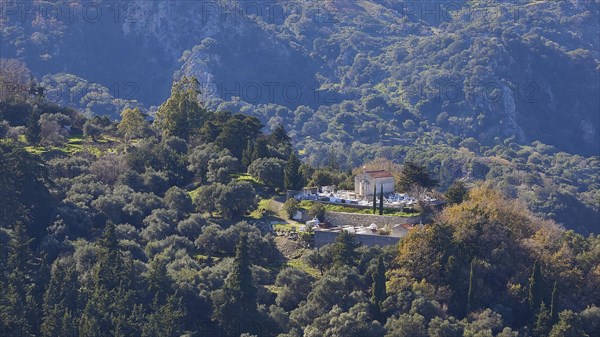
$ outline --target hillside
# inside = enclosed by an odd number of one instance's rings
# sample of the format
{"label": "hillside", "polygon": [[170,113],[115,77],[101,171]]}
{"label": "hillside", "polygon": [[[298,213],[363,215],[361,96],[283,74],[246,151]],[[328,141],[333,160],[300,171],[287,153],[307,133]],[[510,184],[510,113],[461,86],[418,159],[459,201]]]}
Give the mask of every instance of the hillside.
{"label": "hillside", "polygon": [[[0,336],[330,337],[600,337],[600,28],[599,0],[419,0],[212,0],[36,0],[0,1]],[[374,194],[359,200],[349,193],[357,183]],[[318,194],[289,196],[307,187],[328,191]],[[304,219],[319,219],[318,228],[295,220],[299,211]]]}
{"label": "hillside", "polygon": [[210,110],[240,112],[256,116],[270,129],[282,122],[307,160],[314,165],[334,164],[347,170],[379,157],[401,162],[406,158],[420,161],[434,171],[443,189],[457,179],[490,179],[508,195],[524,199],[537,212],[583,232],[597,231],[600,203],[598,157],[600,151],[599,34],[597,1],[490,1],[485,3],[458,1],[444,5],[438,2],[368,1],[293,2],[239,1],[197,2],[130,1],[112,2],[52,2],[27,0],[23,3],[40,15],[23,15],[23,9],[5,4],[6,20],[1,21],[0,57],[23,59],[45,89],[45,97],[61,105],[71,106],[90,115],[106,115],[117,119],[124,107],[140,107],[152,114],[168,96],[170,79],[185,75],[196,76],[202,85],[202,96]]}
{"label": "hillside", "polygon": [[[2,25],[2,58],[23,58],[38,78],[47,75],[45,82],[50,88],[76,86],[75,81],[59,80],[67,73],[108,88],[108,93],[87,100],[135,99],[147,107],[158,104],[167,97],[169,80],[175,72],[197,76],[205,87],[205,96],[229,100],[233,95],[252,104],[276,103],[291,109],[294,117],[301,117],[294,109],[301,105],[317,108],[324,105],[333,119],[350,114],[357,122],[348,130],[352,139],[368,121],[383,120],[389,124],[390,132],[397,131],[404,121],[413,118],[417,124],[427,122],[426,130],[436,126],[462,137],[472,136],[487,144],[497,137],[515,136],[519,142],[540,141],[568,152],[589,155],[599,152],[598,111],[600,107],[596,90],[598,77],[598,5],[589,1],[489,1],[485,6],[472,2],[453,2],[445,7],[437,2],[370,1],[294,2],[285,1],[245,3],[241,1],[195,2],[130,1],[65,4],[28,0],[25,5],[37,8],[40,15],[22,18],[14,7]],[[353,103],[355,109],[337,111],[331,106],[346,100]],[[72,103],[80,108],[86,104],[76,97]],[[105,112],[117,118],[117,109]],[[274,113],[266,113],[265,120],[274,117]],[[84,88],[86,94],[99,88]]]}

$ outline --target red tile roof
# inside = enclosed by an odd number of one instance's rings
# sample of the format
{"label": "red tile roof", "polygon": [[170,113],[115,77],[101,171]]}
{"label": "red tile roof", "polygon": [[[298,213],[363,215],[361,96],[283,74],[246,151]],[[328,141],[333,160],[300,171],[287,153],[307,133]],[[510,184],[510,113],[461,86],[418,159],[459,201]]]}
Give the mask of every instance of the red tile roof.
{"label": "red tile roof", "polygon": [[384,178],[393,177],[393,175],[388,172],[384,170],[379,170],[375,171],[366,171],[365,173],[370,175],[374,178]]}

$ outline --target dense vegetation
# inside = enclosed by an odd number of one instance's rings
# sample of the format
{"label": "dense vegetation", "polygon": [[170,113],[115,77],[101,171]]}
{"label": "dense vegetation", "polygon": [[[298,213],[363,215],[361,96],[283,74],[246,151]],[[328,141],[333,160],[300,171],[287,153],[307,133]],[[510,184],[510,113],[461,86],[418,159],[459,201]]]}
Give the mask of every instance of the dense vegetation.
{"label": "dense vegetation", "polygon": [[[61,2],[28,0],[0,3],[0,336],[211,336],[335,337],[344,336],[426,337],[590,337],[600,335],[600,130],[598,1],[403,1],[399,0],[331,1],[127,1]],[[348,211],[347,207],[292,201],[281,204],[285,190],[330,185],[351,190],[354,175],[364,168],[387,169],[396,177],[398,190],[418,197],[417,207],[395,215],[421,215],[425,221],[393,247],[360,247],[353,236],[342,232],[335,243],[313,251],[309,232],[294,241],[290,232],[299,223],[279,224],[285,236],[265,229],[266,221],[286,222],[299,207],[322,220],[326,211]],[[447,202],[444,208],[431,208],[420,198],[427,193]],[[420,7],[432,5],[435,13]]]}
{"label": "dense vegetation", "polygon": [[[431,223],[414,230],[396,247],[359,247],[351,234],[340,235],[336,243],[312,251],[297,246],[291,252],[283,247],[293,243],[284,237],[276,237],[252,222],[258,199],[268,200],[282,190],[306,185],[350,184],[353,174],[336,169],[335,161],[319,170],[299,161],[283,125],[266,134],[259,119],[244,114],[213,111],[197,100],[198,82],[186,77],[174,84],[170,98],[158,108],[157,119],[151,124],[139,109],[125,109],[119,122],[88,116],[48,103],[41,88],[34,83],[20,85],[4,102],[0,150],[0,248],[0,331],[7,336],[39,335],[44,336],[385,336],[595,336],[600,328],[600,236],[585,237],[534,215],[519,202],[507,199],[489,184],[469,189],[458,181],[447,193],[451,205],[440,212],[430,208]],[[386,165],[398,178],[399,190],[424,191],[438,183],[424,166],[409,161],[402,166],[386,161],[367,165]],[[321,216],[325,209],[312,204],[308,213]]]}
{"label": "dense vegetation", "polygon": [[[345,171],[377,158],[416,161],[428,167],[444,189],[458,179],[488,180],[510,197],[524,199],[535,212],[582,233],[598,232],[600,198],[598,174],[600,145],[600,101],[597,89],[599,72],[598,1],[450,1],[392,1],[388,0],[350,1],[256,1],[174,2],[122,1],[66,4],[29,0],[18,3],[43,15],[22,15],[18,7],[7,7],[6,19],[0,22],[2,57],[23,59],[41,81],[49,100],[91,115],[105,115],[117,119],[124,108],[141,108],[143,113],[156,114],[158,105],[167,98],[169,78],[187,75],[198,78],[208,110],[241,112],[257,118],[271,130],[282,123],[312,167],[336,166]],[[99,35],[103,42],[89,43]],[[121,53],[106,52],[111,49],[128,51]]]}

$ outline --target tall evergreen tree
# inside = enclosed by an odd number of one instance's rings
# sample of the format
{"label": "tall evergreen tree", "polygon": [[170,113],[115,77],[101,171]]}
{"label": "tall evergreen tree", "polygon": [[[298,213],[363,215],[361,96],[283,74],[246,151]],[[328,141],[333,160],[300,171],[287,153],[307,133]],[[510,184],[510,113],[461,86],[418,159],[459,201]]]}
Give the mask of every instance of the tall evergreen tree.
{"label": "tall evergreen tree", "polygon": [[249,328],[251,323],[256,321],[258,317],[257,306],[257,289],[254,283],[251,268],[251,261],[248,249],[247,238],[245,234],[241,234],[236,251],[236,256],[231,270],[225,281],[223,289],[212,294],[214,307],[213,318],[218,321],[223,330],[230,336],[237,335]]}
{"label": "tall evergreen tree", "polygon": [[167,272],[167,261],[163,258],[157,257],[150,262],[147,275],[148,290],[148,294],[153,294],[158,297],[161,302],[165,300],[171,294],[171,290],[172,282]]}
{"label": "tall evergreen tree", "polygon": [[193,134],[198,132],[208,117],[208,113],[204,106],[199,102],[198,98],[201,93],[200,89],[200,85],[197,79],[193,77],[183,77],[173,84],[170,97],[159,107],[156,117],[156,123],[165,135],[171,135],[188,140]]}
{"label": "tall evergreen tree", "polygon": [[532,337],[547,337],[552,327],[551,317],[550,312],[546,306],[544,302],[542,302],[540,308],[537,313],[535,317],[534,325],[532,331]]}
{"label": "tall evergreen tree", "polygon": [[345,265],[348,266],[352,266],[356,265],[358,254],[356,250],[360,244],[356,240],[356,236],[345,231],[341,231],[339,235],[338,235],[334,244],[333,260],[336,265],[341,266]]}
{"label": "tall evergreen tree", "polygon": [[381,185],[380,188],[379,206],[379,215],[383,215],[384,207],[383,208],[384,202],[383,185]]}
{"label": "tall evergreen tree", "polygon": [[27,122],[26,137],[29,142],[33,144],[38,144],[41,138],[40,134],[41,132],[41,127],[39,123],[40,118],[42,114],[42,112],[37,104],[33,108]]}
{"label": "tall evergreen tree", "polygon": [[133,324],[132,319],[134,303],[133,295],[134,277],[129,273],[132,269],[131,261],[124,259],[116,236],[114,224],[108,222],[102,237],[97,243],[98,251],[97,261],[93,269],[93,275],[87,286],[88,290],[85,296],[87,302],[79,323],[79,335],[85,336],[110,335],[114,336],[139,335],[138,327]]}
{"label": "tall evergreen tree", "polygon": [[550,309],[550,314],[551,320],[553,323],[557,321],[558,316],[557,303],[557,281],[555,281],[553,287],[551,298]]}
{"label": "tall evergreen tree", "polygon": [[244,168],[247,168],[252,162],[253,155],[254,149],[254,141],[250,140],[247,142],[246,149],[243,151],[242,156],[242,161],[241,161]]}
{"label": "tall evergreen tree", "polygon": [[434,187],[439,183],[433,178],[432,178],[426,167],[422,166],[410,161],[406,161],[403,165],[399,181],[398,180],[397,184],[401,191],[408,191],[415,186],[419,186],[425,188],[430,188]]}
{"label": "tall evergreen tree", "polygon": [[117,126],[118,130],[124,137],[128,141],[136,137],[142,137],[144,133],[144,129],[146,125],[146,122],[144,116],[138,107],[133,109],[128,108],[121,111],[121,120]]}
{"label": "tall evergreen tree", "polygon": [[177,298],[175,295],[169,296],[164,304],[160,305],[160,301],[157,294],[153,302],[152,311],[148,316],[145,324],[143,328],[142,336],[147,337],[163,337],[180,336],[182,332],[183,320],[186,315],[185,311],[181,302],[181,298]]}
{"label": "tall evergreen tree", "polygon": [[292,144],[292,140],[285,130],[284,126],[280,122],[275,128],[269,137],[271,141],[272,145],[279,147],[285,146],[290,147]]}
{"label": "tall evergreen tree", "polygon": [[252,161],[254,161],[260,158],[262,158],[269,157],[269,153],[267,145],[267,139],[263,136],[256,138],[252,155]]}
{"label": "tall evergreen tree", "polygon": [[67,268],[60,263],[57,263],[52,274],[49,284],[44,295],[43,312],[43,320],[41,330],[42,336],[77,336],[77,322],[76,318],[78,313],[78,279],[73,267]]}
{"label": "tall evergreen tree", "polygon": [[52,211],[53,200],[46,186],[48,179],[48,172],[40,157],[33,155],[26,151],[24,147],[17,142],[0,142],[0,198],[0,227],[7,229],[13,227],[15,223],[20,222],[26,224],[27,236],[36,239],[40,239],[46,231],[44,225],[49,219],[49,215]]}
{"label": "tall evergreen tree", "polygon": [[1,330],[8,335],[21,336],[36,335],[38,327],[36,325],[35,318],[40,316],[36,309],[39,308],[39,302],[35,295],[35,279],[36,281],[35,268],[36,262],[29,246],[32,241],[27,235],[25,227],[22,223],[18,222],[14,227],[11,239],[9,244],[7,269],[8,273],[6,289],[0,295],[2,297],[0,310]]}
{"label": "tall evergreen tree", "polygon": [[537,260],[534,264],[532,274],[529,280],[528,303],[531,315],[535,315],[535,314],[539,309],[542,302],[543,296],[543,283],[540,263]]}
{"label": "tall evergreen tree", "polygon": [[377,210],[377,195],[376,186],[374,183],[373,198],[373,214],[375,214]]}
{"label": "tall evergreen tree", "polygon": [[467,304],[466,311],[467,315],[472,309],[473,311],[475,303],[474,297],[475,299],[475,292],[474,285],[475,279],[474,270],[475,264],[475,260],[474,258],[471,262],[470,266],[469,279],[469,285],[467,299]]}
{"label": "tall evergreen tree", "polygon": [[382,320],[381,313],[381,308],[383,301],[387,298],[386,283],[386,268],[383,260],[383,256],[380,255],[378,259],[377,269],[373,276],[372,275],[373,283],[371,301],[375,307],[376,315],[375,315],[378,320]]}
{"label": "tall evergreen tree", "polygon": [[285,188],[289,190],[300,190],[304,185],[304,179],[300,171],[301,162],[299,158],[297,157],[295,153],[292,153],[288,159],[285,170]]}
{"label": "tall evergreen tree", "polygon": [[105,228],[102,238],[98,241],[99,253],[98,259],[95,271],[97,279],[102,285],[108,289],[112,289],[119,285],[122,280],[122,276],[124,272],[123,268],[122,254],[119,247],[119,243],[115,231],[115,226],[112,222],[108,222]]}

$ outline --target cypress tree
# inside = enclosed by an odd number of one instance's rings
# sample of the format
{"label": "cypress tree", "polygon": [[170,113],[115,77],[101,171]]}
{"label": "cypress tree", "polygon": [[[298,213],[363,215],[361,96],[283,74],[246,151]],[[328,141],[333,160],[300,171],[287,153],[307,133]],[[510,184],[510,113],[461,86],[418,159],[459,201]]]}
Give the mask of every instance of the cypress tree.
{"label": "cypress tree", "polygon": [[373,198],[373,214],[375,214],[377,209],[377,205],[376,198],[377,195],[376,190],[376,185],[374,185]]}
{"label": "cypress tree", "polygon": [[552,323],[556,322],[557,318],[558,318],[558,314],[556,306],[557,297],[556,299],[557,293],[557,281],[555,281],[553,287],[553,289],[551,297],[550,312],[550,316]]}
{"label": "cypress tree", "polygon": [[474,290],[474,271],[475,259],[473,259],[470,265],[469,284],[467,300],[467,304],[466,313],[468,313],[472,310],[475,303],[474,302],[474,295],[475,297]]}
{"label": "cypress tree", "polygon": [[246,149],[243,151],[242,156],[242,165],[246,168],[252,163],[252,159],[254,150],[253,140],[249,140],[247,143]]}
{"label": "cypress tree", "polygon": [[540,263],[536,261],[534,264],[532,274],[529,280],[528,305],[529,303],[530,313],[531,315],[535,314],[540,307],[542,301],[543,291],[543,282],[541,272],[541,268]]}
{"label": "cypress tree", "polygon": [[301,161],[296,155],[295,153],[292,153],[288,159],[286,164],[284,181],[286,189],[291,190],[298,190],[302,188],[304,184],[303,178],[300,172]]}
{"label": "cypress tree", "polygon": [[383,215],[383,209],[384,201],[383,203],[384,198],[383,191],[383,185],[381,185],[380,188],[380,192],[379,209],[379,215]]}
{"label": "cypress tree", "polygon": [[254,148],[252,154],[252,162],[258,159],[262,158],[269,157],[269,152],[267,146],[267,141],[264,136],[263,138],[262,136],[257,138],[255,143],[254,144]]}
{"label": "cypress tree", "polygon": [[41,136],[40,137],[41,129],[39,122],[42,112],[36,105],[32,110],[27,122],[26,131],[26,138],[30,143],[35,144],[39,143]]}
{"label": "cypress tree", "polygon": [[386,288],[386,270],[382,255],[378,257],[378,261],[377,268],[376,272],[372,275],[373,282],[372,295],[371,300],[375,307],[376,313],[376,318],[380,320],[382,319],[381,314],[381,306],[382,302],[386,299],[387,295]]}

